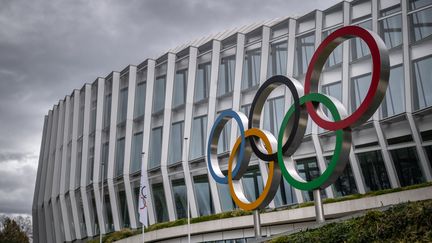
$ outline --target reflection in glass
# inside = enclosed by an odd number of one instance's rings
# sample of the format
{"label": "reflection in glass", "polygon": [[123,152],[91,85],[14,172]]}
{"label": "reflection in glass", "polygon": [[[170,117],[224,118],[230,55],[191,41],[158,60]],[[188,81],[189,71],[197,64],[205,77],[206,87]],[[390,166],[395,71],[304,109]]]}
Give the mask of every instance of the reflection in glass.
{"label": "reflection in glass", "polygon": [[427,146],[425,147],[424,148],[427,154],[429,161],[429,162],[432,168],[432,146]]}
{"label": "reflection in glass", "polygon": [[217,89],[217,93],[218,97],[222,96],[225,94],[232,92],[233,88],[234,79],[235,65],[235,56],[228,56],[230,57],[225,57],[221,58],[221,61],[219,69],[218,85]]}
{"label": "reflection in glass", "polygon": [[387,16],[397,12],[399,12],[401,11],[401,7],[400,0],[380,0],[379,2],[380,16]]}
{"label": "reflection in glass", "polygon": [[259,49],[254,49],[256,50],[245,51],[244,57],[244,61],[242,79],[242,90],[244,90],[252,87],[259,84],[260,74],[261,51],[260,49]]}
{"label": "reflection in glass", "polygon": [[126,228],[130,227],[129,215],[127,203],[126,198],[126,194],[124,190],[120,191],[119,190],[120,213],[122,228]]}
{"label": "reflection in glass", "polygon": [[142,82],[138,84],[136,88],[136,93],[134,107],[134,118],[136,118],[144,115],[145,109],[145,103],[146,87],[146,83],[144,82]]}
{"label": "reflection in glass", "polygon": [[[231,196],[230,191],[228,184],[224,184],[218,183],[217,186],[219,194],[220,203],[221,203],[222,212],[231,211],[237,207],[233,200]],[[224,175],[227,175],[227,173],[225,170]]]}
{"label": "reflection in glass", "polygon": [[431,4],[430,0],[409,0],[409,4],[410,10],[418,9],[424,7],[428,5],[432,5]]}
{"label": "reflection in glass", "polygon": [[[355,60],[370,54],[370,51],[367,45],[362,39],[358,38],[355,38],[350,40],[351,54],[351,61]],[[361,27],[370,30],[372,30],[372,22],[373,21],[369,20],[359,24],[357,25]]]}
{"label": "reflection in glass", "polygon": [[168,163],[170,164],[178,162],[182,160],[183,130],[183,121],[180,122],[174,123],[173,123],[171,127],[170,139],[169,143]]}
{"label": "reflection in glass", "polygon": [[305,73],[306,73],[309,63],[315,50],[315,36],[313,33],[300,37],[299,36],[296,40],[295,58],[294,61],[294,76],[298,77],[299,76]]}
{"label": "reflection in glass", "polygon": [[279,187],[274,199],[275,204],[276,208],[284,205],[289,205],[297,203],[297,199],[295,194],[294,189],[286,180],[282,178],[281,180],[280,187]]}
{"label": "reflection in glass", "polygon": [[189,159],[195,159],[204,156],[204,151],[206,143],[206,134],[207,120],[207,116],[202,116],[194,119],[192,125],[193,130],[192,131],[192,135],[190,149]]}
{"label": "reflection in glass", "polygon": [[218,147],[217,152],[218,154],[223,153],[229,151],[230,142],[230,138],[231,132],[230,134],[231,128],[231,120],[229,120],[225,125],[220,135],[218,143]]}
{"label": "reflection in glass", "polygon": [[162,111],[164,107],[165,99],[165,76],[161,76],[161,77],[156,78],[154,85],[153,106],[153,113],[156,113]]}
{"label": "reflection in glass", "polygon": [[159,166],[160,166],[161,158],[162,132],[162,127],[157,127],[159,128],[155,128],[152,130],[151,139],[150,141],[152,141],[150,145],[149,162],[149,169],[155,168]]}
{"label": "reflection in glass", "polygon": [[428,9],[413,13],[414,14],[409,15],[411,35],[411,43],[417,42],[418,41],[424,39],[432,34],[432,8],[428,8]]}
{"label": "reflection in glass", "polygon": [[390,73],[389,85],[388,86],[385,97],[381,105],[382,109],[382,116],[383,118],[395,115],[401,113],[405,111],[405,96],[404,79],[403,66],[398,66],[391,68]]}
{"label": "reflection in glass", "polygon": [[176,180],[172,180],[172,186],[174,202],[176,212],[177,216],[177,219],[186,218],[187,216],[187,192],[184,179],[180,179]]}
{"label": "reflection in glass", "polygon": [[209,62],[207,63],[199,64],[197,70],[195,86],[194,102],[198,102],[207,98],[208,97],[211,68],[211,63]]}
{"label": "reflection in glass", "polygon": [[354,77],[351,80],[351,96],[351,110],[354,111],[359,107],[368,92],[371,80],[371,74],[368,74],[360,76]]}
{"label": "reflection in glass", "polygon": [[158,184],[153,184],[152,187],[153,201],[155,210],[156,220],[158,223],[168,221],[169,219],[167,209],[163,185],[164,184],[160,183]]}
{"label": "reflection in glass", "polygon": [[[328,58],[326,62],[325,67],[331,67],[338,64],[342,63],[342,44],[339,44],[332,52]],[[333,32],[339,28],[340,27],[325,31],[324,30],[322,37],[323,40],[327,37]]]}
{"label": "reflection in glass", "polygon": [[413,61],[413,67],[412,65],[413,72],[414,84],[413,82],[414,98],[414,106],[415,110],[422,109],[432,105],[432,56],[419,60]]}
{"label": "reflection in glass", "polygon": [[[318,166],[317,161],[315,157],[311,157],[313,158],[308,158],[296,160],[296,168],[299,174],[304,180],[309,181],[310,181],[320,176],[320,170]],[[305,201],[311,201],[314,199],[313,196],[313,191],[302,191],[303,196]],[[321,192],[321,197],[326,199],[326,195],[324,190],[320,190]]]}
{"label": "reflection in glass", "polygon": [[[351,166],[349,161],[348,161],[344,170],[340,176],[338,178],[333,185],[334,192],[336,197],[339,197],[358,193],[357,187],[355,181]],[[329,164],[332,157],[325,157],[327,165]]]}
{"label": "reflection in glass", "polygon": [[264,117],[263,126],[265,130],[269,131],[277,138],[282,120],[285,113],[284,112],[284,97],[277,97],[279,98],[274,98],[267,101],[264,108]]}
{"label": "reflection in glass", "polygon": [[262,178],[261,173],[258,166],[252,166],[247,169],[247,170],[245,174],[243,175],[242,180],[244,192],[247,199],[251,202],[256,200],[260,195],[263,190],[263,182]]}
{"label": "reflection in glass", "polygon": [[177,107],[181,105],[185,104],[186,91],[187,75],[188,74],[187,69],[183,69],[185,70],[180,70],[176,72],[174,83],[173,100],[173,107]]}
{"label": "reflection in glass", "polygon": [[143,134],[144,133],[140,132],[133,135],[132,143],[131,160],[130,173],[133,173],[139,171],[141,168],[142,147],[143,145]]}
{"label": "reflection in glass", "polygon": [[117,123],[121,123],[125,121],[126,121],[127,109],[128,90],[127,86],[126,88],[121,89],[119,95],[117,119]]}
{"label": "reflection in glass", "polygon": [[[337,99],[338,100],[342,103],[342,85],[340,81],[325,85],[323,85],[322,88],[322,92],[327,95]],[[333,120],[333,118],[326,106],[322,106],[322,108],[324,112],[329,118],[331,120]]]}
{"label": "reflection in glass", "polygon": [[197,203],[199,214],[199,216],[203,216],[213,214],[214,212],[214,208],[209,184],[207,175],[201,175],[203,176],[198,176],[194,177],[194,182],[195,192]]}
{"label": "reflection in glass", "polygon": [[116,145],[115,163],[116,167],[116,176],[119,176],[123,174],[124,159],[125,145],[125,137],[118,139]]}
{"label": "reflection in glass", "polygon": [[271,44],[270,49],[268,65],[268,72],[267,76],[270,77],[276,75],[286,75],[287,71],[287,51],[288,45],[287,40],[283,42],[275,43]]}
{"label": "reflection in glass", "polygon": [[372,151],[358,154],[358,158],[364,179],[366,191],[372,191],[386,189],[391,188],[387,173],[382,156],[380,151]]}
{"label": "reflection in glass", "polygon": [[403,148],[391,151],[392,157],[401,186],[407,186],[424,182],[425,180],[423,176],[419,165],[419,161],[417,155],[415,147],[410,147],[408,148]]}
{"label": "reflection in glass", "polygon": [[395,47],[396,47],[402,44],[402,19],[401,15],[397,15],[381,20],[379,23],[380,34],[384,41],[388,49]]}

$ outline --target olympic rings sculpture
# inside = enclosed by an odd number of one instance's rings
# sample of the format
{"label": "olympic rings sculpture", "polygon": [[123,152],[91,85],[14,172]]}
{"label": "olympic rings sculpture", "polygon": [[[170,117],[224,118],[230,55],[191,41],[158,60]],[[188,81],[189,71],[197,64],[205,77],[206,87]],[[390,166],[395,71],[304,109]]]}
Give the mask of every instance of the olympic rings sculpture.
{"label": "olympic rings sculpture", "polygon": [[[282,176],[294,187],[301,190],[310,190],[323,189],[335,182],[347,164],[351,147],[351,130],[367,121],[377,110],[383,99],[388,85],[389,73],[389,57],[387,49],[382,39],[375,33],[357,26],[347,26],[339,29],[330,34],[319,46],[312,57],[306,73],[304,87],[295,79],[279,75],[274,76],[265,81],[258,90],[253,100],[248,118],[243,113],[230,110],[224,111],[217,117],[210,133],[207,149],[207,160],[209,172],[217,183],[228,184],[232,198],[239,207],[246,210],[252,210],[264,208],[271,202],[277,192]],[[349,115],[343,105],[336,98],[318,93],[320,74],[327,59],[334,49],[344,41],[356,37],[361,38],[369,47],[373,61],[372,69],[371,84],[363,101],[358,108]],[[319,127],[335,132],[336,138],[334,153],[325,171],[318,177],[310,181],[305,181],[296,170],[294,161],[287,158],[292,156],[301,143],[305,132],[309,116]],[[288,110],[283,119],[277,138],[269,132],[258,128],[260,123],[260,116],[267,98],[273,90],[280,86],[285,86],[290,91],[293,103]],[[262,192],[256,200],[252,202],[248,200],[243,190],[240,180],[248,167],[252,152],[262,161],[268,162],[268,177]],[[240,135],[235,142],[228,160],[228,175],[223,174],[219,165],[217,153],[218,141],[224,126],[230,119],[234,119],[238,125],[240,131]],[[320,106],[325,106],[329,111],[333,120],[332,122],[322,110]]]}

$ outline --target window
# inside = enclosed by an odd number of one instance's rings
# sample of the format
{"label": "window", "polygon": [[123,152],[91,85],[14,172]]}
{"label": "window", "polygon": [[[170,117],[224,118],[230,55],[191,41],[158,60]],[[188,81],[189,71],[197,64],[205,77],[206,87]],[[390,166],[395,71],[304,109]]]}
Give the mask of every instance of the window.
{"label": "window", "polygon": [[109,94],[105,96],[104,106],[103,117],[103,127],[106,128],[109,126],[110,126],[111,108],[112,97],[111,94]]}
{"label": "window", "polygon": [[379,22],[379,27],[380,35],[383,39],[388,49],[399,46],[402,44],[402,19],[401,14],[386,18],[380,21]]}
{"label": "window", "polygon": [[424,7],[428,5],[431,5],[431,2],[428,0],[409,0],[409,6],[410,10],[418,9]]}
{"label": "window", "polygon": [[245,173],[242,178],[244,193],[247,199],[251,202],[256,200],[260,195],[263,190],[263,182],[261,174],[258,166],[250,166]]}
{"label": "window", "polygon": [[386,189],[391,188],[388,176],[381,153],[378,151],[371,151],[373,152],[368,152],[357,154],[358,158],[364,179],[366,191],[372,191]]}
{"label": "window", "polygon": [[209,88],[211,69],[211,63],[209,62],[207,63],[199,64],[197,70],[196,80],[195,87],[194,101],[197,102],[201,101],[208,98]]}
{"label": "window", "polygon": [[390,69],[390,78],[388,86],[385,97],[381,105],[382,109],[381,108],[383,118],[399,114],[405,111],[405,93],[404,78],[403,67],[401,66],[394,67]]}
{"label": "window", "polygon": [[172,186],[174,201],[175,208],[177,216],[177,219],[186,218],[187,216],[187,192],[184,179],[180,179],[176,180],[172,180]]}
{"label": "window", "polygon": [[[104,180],[106,180],[108,175],[107,173],[108,169],[108,163],[109,147],[109,143],[107,142],[102,145],[101,158],[101,169],[104,174],[103,175]],[[100,179],[102,180],[102,174]]]}
{"label": "window", "polygon": [[[217,187],[218,189],[221,206],[223,212],[230,211],[231,211],[237,207],[232,198],[230,192],[229,186],[230,185],[226,184],[217,183]],[[224,175],[227,175],[227,173],[225,170]]]}
{"label": "window", "polygon": [[188,73],[186,69],[182,70],[180,70],[176,72],[174,83],[173,102],[173,107],[177,107],[182,105],[185,104],[186,90],[187,77]]}
{"label": "window", "polygon": [[137,118],[143,116],[145,112],[145,105],[146,87],[146,83],[144,82],[142,82],[137,85],[136,90],[135,100],[134,109],[134,118]]}
{"label": "window", "polygon": [[253,49],[255,50],[245,51],[244,57],[244,61],[242,79],[242,90],[244,90],[250,88],[259,84],[260,74],[261,51],[260,49],[259,49]]}
{"label": "window", "polygon": [[432,146],[427,146],[425,147],[424,148],[427,154],[429,161],[429,162],[432,168]]}
{"label": "window", "polygon": [[165,76],[161,76],[161,77],[156,78],[154,86],[153,105],[153,113],[157,113],[163,110],[164,109],[165,101],[165,85],[166,79],[165,81]]}
{"label": "window", "polygon": [[77,142],[77,155],[76,162],[75,179],[75,188],[77,188],[80,186],[81,172],[82,160],[83,142],[83,138],[81,137]]}
{"label": "window", "polygon": [[206,137],[207,117],[205,116],[194,118],[192,126],[193,130],[192,131],[192,135],[190,149],[189,159],[196,159],[201,157],[204,156],[204,152],[206,143]]}
{"label": "window", "polygon": [[407,186],[421,183],[425,181],[420,168],[416,150],[413,146],[408,148],[403,148],[391,151],[392,159],[395,166],[396,170],[401,186]]}
{"label": "window", "polygon": [[89,133],[91,134],[95,132],[96,126],[96,118],[97,100],[97,86],[93,85],[92,87],[91,96],[92,97],[91,99],[90,118],[90,122]]}
{"label": "window", "polygon": [[[326,62],[325,67],[331,67],[339,64],[342,63],[342,43],[335,48],[329,56]],[[337,28],[336,28],[329,30],[323,32],[322,38],[323,40],[327,37],[333,32],[339,28],[338,26]]]}
{"label": "window", "polygon": [[128,93],[128,89],[127,87],[120,90],[119,97],[118,112],[117,123],[122,123],[126,121],[127,111],[127,105]]}
{"label": "window", "polygon": [[229,93],[232,92],[233,88],[234,79],[235,67],[235,56],[231,56],[227,57],[221,58],[221,61],[219,69],[218,86],[217,92],[218,96],[219,97]]}
{"label": "window", "polygon": [[171,127],[170,139],[169,144],[168,163],[170,164],[174,163],[179,162],[182,160],[183,136],[183,121],[175,123],[173,123]]}
{"label": "window", "polygon": [[294,69],[294,76],[298,77],[302,75],[307,72],[306,71],[315,49],[315,36],[313,33],[307,35],[296,38],[295,50]]}
{"label": "window", "polygon": [[[327,95],[337,99],[338,100],[342,103],[342,84],[340,81],[325,85],[322,86],[322,92]],[[322,106],[323,108],[324,113],[331,119],[332,119],[332,117],[327,108],[328,107]]]}
{"label": "window", "polygon": [[401,10],[401,6],[400,1],[402,0],[380,0],[379,2],[380,16],[387,16],[397,12],[400,12]]}
{"label": "window", "polygon": [[354,111],[359,107],[366,95],[368,91],[370,85],[371,79],[371,73],[360,76],[354,77],[351,80],[351,98],[351,110]]}
{"label": "window", "polygon": [[[335,194],[335,196],[339,197],[358,193],[357,187],[355,181],[351,166],[349,161],[348,161],[344,170],[342,173],[335,182],[334,181],[333,187]],[[331,157],[325,157],[327,165],[330,163]]]}
{"label": "window", "polygon": [[162,127],[157,127],[159,128],[155,128],[152,130],[151,139],[149,158],[149,169],[155,168],[159,166],[160,166],[161,159],[162,133]]}
{"label": "window", "polygon": [[104,204],[105,216],[105,228],[107,231],[108,232],[113,232],[114,230],[113,215],[112,215],[110,199],[107,186],[104,189],[104,200],[105,206]]}
{"label": "window", "polygon": [[[370,51],[367,45],[362,39],[358,38],[353,38],[355,39],[350,40],[351,53],[351,61],[355,60],[368,55],[370,54]],[[359,26],[366,29],[372,30],[372,22],[373,21],[369,20],[359,24],[357,25]]]}
{"label": "window", "polygon": [[287,51],[288,45],[287,41],[283,41],[285,42],[273,43],[270,46],[270,50],[268,64],[268,77],[270,77],[276,75],[286,75],[287,73]]}
{"label": "window", "polygon": [[156,220],[158,223],[167,221],[169,220],[167,208],[164,191],[163,184],[159,183],[160,184],[156,184],[152,185],[152,191],[155,208]]}
{"label": "window", "polygon": [[231,132],[230,134],[231,128],[231,120],[229,120],[225,125],[221,133],[219,138],[218,145],[217,153],[220,154],[229,151],[230,147],[230,140]]}
{"label": "window", "polygon": [[[311,157],[313,158],[308,158],[304,159],[296,160],[296,167],[299,174],[304,180],[309,181],[310,181],[320,176],[320,171],[315,157]],[[303,196],[305,201],[310,201],[314,200],[313,193],[313,191],[302,191]],[[324,199],[326,196],[325,191],[321,189],[321,195]]]}
{"label": "window", "polygon": [[125,141],[124,137],[117,140],[116,149],[115,161],[116,169],[116,176],[119,176],[123,174],[124,159],[125,145]]}
{"label": "window", "polygon": [[297,203],[297,200],[294,189],[283,177],[281,180],[280,186],[275,196],[274,200],[276,207],[279,207],[285,205],[289,205]]}
{"label": "window", "polygon": [[120,190],[122,191],[119,191],[120,213],[122,228],[126,228],[130,227],[130,223],[129,216],[128,208],[126,198],[126,194],[124,190]]}
{"label": "window", "polygon": [[411,43],[413,43],[419,41],[428,37],[432,34],[432,8],[428,8],[428,9],[423,10],[409,15],[411,37],[410,39]]}
{"label": "window", "polygon": [[280,126],[285,113],[284,112],[284,97],[280,97],[272,99],[271,99],[266,102],[264,109],[264,119],[263,123],[264,129],[271,132],[275,137],[276,138],[278,137],[279,133]]}
{"label": "window", "polygon": [[197,203],[199,214],[199,216],[203,216],[213,214],[214,212],[214,208],[209,184],[207,175],[201,175],[203,176],[198,176],[194,177],[194,182],[195,192]]}
{"label": "window", "polygon": [[413,67],[414,81],[413,85],[414,95],[413,94],[414,100],[414,106],[415,110],[422,109],[432,105],[432,96],[429,94],[432,94],[432,56],[419,60],[413,61]]}
{"label": "window", "polygon": [[142,150],[143,142],[143,133],[141,132],[137,133],[136,132],[133,136],[132,143],[131,160],[130,173],[134,173],[140,171],[141,167]]}

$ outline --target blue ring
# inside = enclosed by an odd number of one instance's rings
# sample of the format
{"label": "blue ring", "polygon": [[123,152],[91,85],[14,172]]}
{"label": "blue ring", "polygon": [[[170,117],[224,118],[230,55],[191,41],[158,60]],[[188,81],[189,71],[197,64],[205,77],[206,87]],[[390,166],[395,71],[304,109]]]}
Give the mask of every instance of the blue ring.
{"label": "blue ring", "polygon": [[217,183],[228,184],[228,180],[227,176],[223,177],[220,177],[214,172],[211,161],[211,142],[213,139],[214,134],[214,130],[218,124],[222,121],[222,119],[226,117],[233,118],[237,123],[239,127],[240,132],[241,140],[240,148],[236,165],[232,173],[232,177],[236,177],[241,165],[240,161],[242,161],[244,155],[246,139],[245,141],[245,132],[243,124],[241,119],[239,115],[235,111],[231,110],[225,110],[218,116],[213,125],[210,133],[208,142],[207,151],[207,160],[209,172]]}

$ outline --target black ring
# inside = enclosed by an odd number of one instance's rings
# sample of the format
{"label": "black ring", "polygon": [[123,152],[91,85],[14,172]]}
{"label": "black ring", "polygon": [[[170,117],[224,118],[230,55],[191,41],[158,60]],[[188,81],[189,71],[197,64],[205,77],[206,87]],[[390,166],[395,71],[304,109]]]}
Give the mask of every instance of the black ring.
{"label": "black ring", "polygon": [[[285,153],[293,142],[298,132],[303,132],[298,130],[301,112],[301,108],[306,108],[300,106],[299,93],[296,87],[291,79],[285,76],[279,75],[275,75],[270,78],[264,82],[258,90],[252,102],[248,117],[249,121],[248,128],[250,129],[253,127],[259,128],[260,119],[262,110],[267,99],[271,92],[280,85],[284,85],[288,87],[292,95],[293,100],[295,109],[294,112],[294,117],[293,126],[290,134],[286,142],[282,147],[282,151],[285,155]],[[259,140],[252,136],[248,138],[250,142],[252,149],[259,159],[266,161],[277,161],[277,152],[270,154],[266,154],[261,151],[258,147],[256,143]]]}

